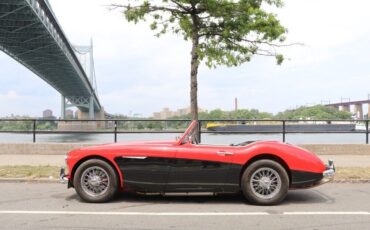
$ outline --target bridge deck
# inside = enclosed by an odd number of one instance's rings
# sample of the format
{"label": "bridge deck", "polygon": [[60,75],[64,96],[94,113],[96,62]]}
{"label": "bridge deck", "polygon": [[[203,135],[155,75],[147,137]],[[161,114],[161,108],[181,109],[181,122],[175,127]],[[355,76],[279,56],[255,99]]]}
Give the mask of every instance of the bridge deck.
{"label": "bridge deck", "polygon": [[363,104],[370,104],[370,100],[361,100],[357,101],[350,101],[335,103],[327,104],[324,106],[346,106],[350,105]]}
{"label": "bridge deck", "polygon": [[[47,1],[41,0],[0,0],[0,49],[13,58],[25,66],[48,83],[63,95],[67,97],[71,96],[88,97],[93,96],[94,100],[94,110],[99,111],[101,108],[99,101],[89,80],[75,54],[73,49],[58,23]],[[86,111],[86,107],[82,107],[81,110]]]}

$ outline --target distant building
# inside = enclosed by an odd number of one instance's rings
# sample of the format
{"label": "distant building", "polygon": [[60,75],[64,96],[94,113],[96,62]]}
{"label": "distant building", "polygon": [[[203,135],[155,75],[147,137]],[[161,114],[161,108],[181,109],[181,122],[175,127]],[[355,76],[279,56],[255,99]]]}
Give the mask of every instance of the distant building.
{"label": "distant building", "polygon": [[44,119],[56,119],[55,115],[54,117],[53,115],[53,111],[49,109],[45,109],[47,110],[44,110],[42,114],[43,114],[42,117]]}
{"label": "distant building", "polygon": [[156,119],[167,119],[167,118],[176,116],[173,111],[172,112],[169,108],[165,107],[167,108],[163,108],[162,111],[154,113],[153,112],[153,117]]}
{"label": "distant building", "polygon": [[[191,110],[189,106],[188,108],[178,109],[175,116],[181,116],[186,115],[191,113]],[[199,108],[199,112],[200,112],[203,110]]]}
{"label": "distant building", "polygon": [[[175,111],[171,111],[170,109],[166,107],[167,108],[163,108],[162,111],[153,113],[153,118],[156,119],[167,119],[173,117],[179,116],[183,116],[191,113],[191,111],[190,107],[179,109]],[[198,111],[201,112],[205,112],[208,111],[200,108],[199,108],[198,107]]]}

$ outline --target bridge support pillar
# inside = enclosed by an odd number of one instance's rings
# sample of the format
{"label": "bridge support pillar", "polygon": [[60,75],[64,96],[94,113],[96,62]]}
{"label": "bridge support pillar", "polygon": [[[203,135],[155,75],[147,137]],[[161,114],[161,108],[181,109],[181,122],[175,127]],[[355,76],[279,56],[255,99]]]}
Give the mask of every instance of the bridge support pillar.
{"label": "bridge support pillar", "polygon": [[350,112],[350,105],[342,105],[341,107],[342,109],[340,110]]}
{"label": "bridge support pillar", "polygon": [[354,111],[357,119],[363,119],[363,109],[362,104],[355,104]]}
{"label": "bridge support pillar", "polygon": [[66,117],[66,100],[65,96],[61,95],[61,119],[65,119]]}
{"label": "bridge support pillar", "polygon": [[[77,114],[78,120],[85,120],[90,119],[90,111],[85,111],[77,110]],[[103,106],[102,109],[98,112],[94,112],[93,110],[93,118],[94,116],[93,120],[104,120],[105,118],[105,112]]]}
{"label": "bridge support pillar", "polygon": [[333,105],[329,105],[330,108],[334,109],[339,110],[339,106]]}
{"label": "bridge support pillar", "polygon": [[[58,122],[58,131],[95,131],[100,128],[105,128],[109,127],[109,123],[105,121],[78,121],[81,120],[89,120],[90,115],[90,111],[85,111],[77,110],[77,114],[78,120],[74,120],[62,122]],[[105,114],[103,106],[99,112],[94,112],[94,119],[100,120],[104,120],[105,118]]]}
{"label": "bridge support pillar", "polygon": [[93,96],[91,96],[89,102],[89,119],[92,119],[90,120],[94,119],[94,114],[95,116],[94,111],[94,100]]}

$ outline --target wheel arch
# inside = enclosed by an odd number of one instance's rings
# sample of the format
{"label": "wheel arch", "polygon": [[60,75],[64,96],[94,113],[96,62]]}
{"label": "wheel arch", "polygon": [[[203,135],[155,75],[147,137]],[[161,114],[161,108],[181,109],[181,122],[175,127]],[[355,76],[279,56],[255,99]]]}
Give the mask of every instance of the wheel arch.
{"label": "wheel arch", "polygon": [[287,163],[280,157],[274,154],[268,153],[262,153],[264,154],[259,154],[253,157],[246,162],[243,166],[241,172],[240,170],[239,180],[240,186],[241,184],[241,179],[245,170],[249,166],[253,163],[259,160],[271,160],[276,162],[283,166],[283,167],[287,173],[289,178],[289,185],[290,187],[292,178],[291,174],[291,171]]}
{"label": "wheel arch", "polygon": [[117,175],[119,180],[119,185],[121,189],[123,186],[123,177],[121,173],[121,172],[116,164],[110,160],[104,157],[97,155],[91,155],[80,159],[73,167],[71,173],[70,172],[72,183],[72,184],[74,187],[73,182],[75,173],[77,169],[80,165],[88,160],[94,159],[98,159],[104,161],[110,165],[114,170]]}

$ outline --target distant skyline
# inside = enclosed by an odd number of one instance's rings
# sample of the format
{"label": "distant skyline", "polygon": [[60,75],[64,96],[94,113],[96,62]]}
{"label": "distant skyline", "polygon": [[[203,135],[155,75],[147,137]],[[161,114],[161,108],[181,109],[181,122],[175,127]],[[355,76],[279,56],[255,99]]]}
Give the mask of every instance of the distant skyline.
{"label": "distant skyline", "polygon": [[[288,42],[302,42],[304,46],[287,47],[281,50],[288,59],[280,66],[276,66],[274,58],[254,57],[251,62],[235,68],[220,67],[216,69],[209,69],[202,65],[199,76],[199,103],[205,109],[210,110],[218,108],[225,110],[233,110],[235,97],[239,98],[239,108],[253,108],[273,113],[298,106],[326,101],[337,102],[341,97],[353,100],[366,99],[370,90],[370,57],[366,52],[370,47],[370,28],[367,24],[370,20],[370,16],[367,11],[370,7],[370,2],[365,0],[355,0],[350,2],[342,0],[286,0],[284,8],[276,10],[278,17],[288,29]],[[127,23],[119,11],[108,11],[106,6],[110,3],[121,1],[105,0],[49,0],[57,17],[59,22],[71,43],[78,45],[88,44],[92,36],[94,43],[95,67],[100,100],[107,112],[114,114],[141,114],[147,117],[167,106],[174,110],[189,106],[189,86],[190,44],[175,35],[170,34],[158,39],[154,37],[147,24],[143,23],[136,25]],[[60,117],[60,96],[52,87],[14,60],[0,51],[0,117],[14,114],[21,115],[40,116],[45,107],[53,110],[55,116]]]}

